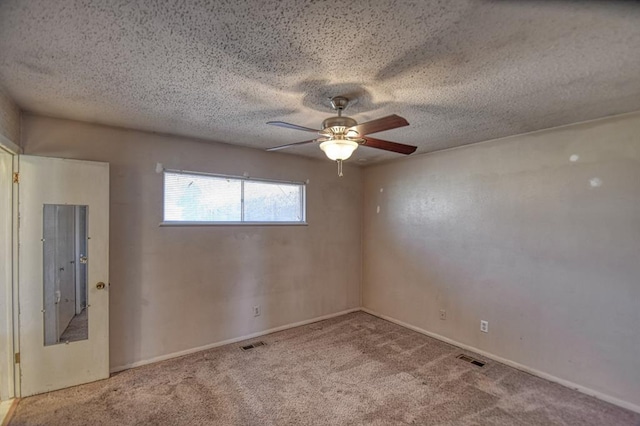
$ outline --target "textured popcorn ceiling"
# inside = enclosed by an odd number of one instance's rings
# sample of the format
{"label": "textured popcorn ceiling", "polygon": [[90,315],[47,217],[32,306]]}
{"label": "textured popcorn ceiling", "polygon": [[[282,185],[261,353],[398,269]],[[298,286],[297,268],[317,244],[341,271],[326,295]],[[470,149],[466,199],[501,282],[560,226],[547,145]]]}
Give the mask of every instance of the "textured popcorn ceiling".
{"label": "textured popcorn ceiling", "polygon": [[[0,2],[0,82],[23,109],[45,115],[190,136],[260,148],[309,139],[312,134],[268,126],[267,120],[281,120],[317,128],[330,113],[327,98],[343,94],[358,101],[345,112],[360,122],[395,113],[405,117],[412,126],[375,134],[380,138],[417,145],[421,153],[640,109],[640,5],[636,2],[610,1],[360,1],[221,1],[12,0]],[[361,146],[353,157],[367,163],[400,156]],[[313,144],[286,152],[323,158],[324,154]]]}

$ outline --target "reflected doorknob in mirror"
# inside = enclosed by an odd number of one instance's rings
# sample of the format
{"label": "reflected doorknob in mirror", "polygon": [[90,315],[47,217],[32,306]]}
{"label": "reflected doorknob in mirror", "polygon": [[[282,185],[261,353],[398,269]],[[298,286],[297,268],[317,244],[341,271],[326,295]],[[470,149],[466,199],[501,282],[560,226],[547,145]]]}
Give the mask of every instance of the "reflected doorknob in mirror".
{"label": "reflected doorknob in mirror", "polygon": [[105,287],[105,283],[103,282],[98,282],[96,286],[97,289],[100,290],[104,289]]}

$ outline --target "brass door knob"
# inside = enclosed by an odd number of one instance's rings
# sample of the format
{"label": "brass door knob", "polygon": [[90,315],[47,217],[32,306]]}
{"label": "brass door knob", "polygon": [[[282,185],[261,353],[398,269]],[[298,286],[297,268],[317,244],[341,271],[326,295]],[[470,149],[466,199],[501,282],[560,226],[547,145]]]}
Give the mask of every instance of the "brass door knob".
{"label": "brass door knob", "polygon": [[103,282],[99,282],[98,284],[97,282],[96,288],[99,290],[101,290],[105,288],[105,283]]}

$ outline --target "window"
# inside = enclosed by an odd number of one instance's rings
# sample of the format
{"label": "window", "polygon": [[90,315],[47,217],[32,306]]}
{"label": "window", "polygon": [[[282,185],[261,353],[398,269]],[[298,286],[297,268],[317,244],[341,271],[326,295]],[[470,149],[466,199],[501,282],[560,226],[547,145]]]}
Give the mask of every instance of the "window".
{"label": "window", "polygon": [[305,184],[301,183],[272,181],[175,171],[164,171],[164,206],[163,225],[194,224],[305,224]]}

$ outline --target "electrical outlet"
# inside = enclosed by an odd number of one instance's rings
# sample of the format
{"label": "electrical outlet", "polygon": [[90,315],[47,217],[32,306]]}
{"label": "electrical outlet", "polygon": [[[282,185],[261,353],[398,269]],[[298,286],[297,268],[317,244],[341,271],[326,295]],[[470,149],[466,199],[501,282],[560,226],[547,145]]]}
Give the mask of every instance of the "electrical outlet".
{"label": "electrical outlet", "polygon": [[480,331],[487,333],[488,333],[489,329],[489,325],[488,321],[482,320],[480,322]]}
{"label": "electrical outlet", "polygon": [[440,320],[446,320],[446,310],[440,310]]}
{"label": "electrical outlet", "polygon": [[253,309],[254,317],[260,316],[261,312],[260,306],[254,306]]}

